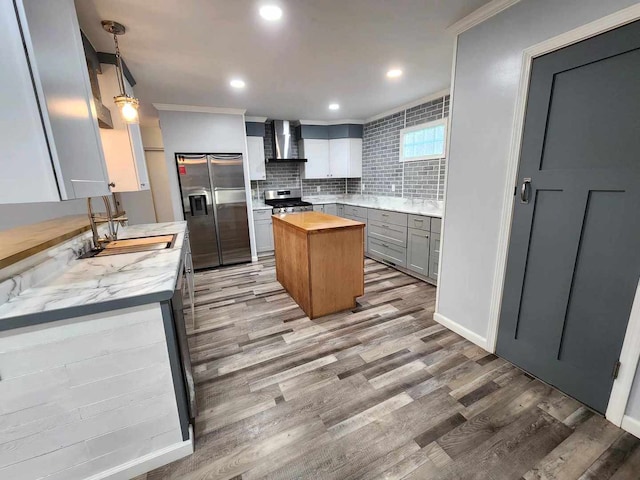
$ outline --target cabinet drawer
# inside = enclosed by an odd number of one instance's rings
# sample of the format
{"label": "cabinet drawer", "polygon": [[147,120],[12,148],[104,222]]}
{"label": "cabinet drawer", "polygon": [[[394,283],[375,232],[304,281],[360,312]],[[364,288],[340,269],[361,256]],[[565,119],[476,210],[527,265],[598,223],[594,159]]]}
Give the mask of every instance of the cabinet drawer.
{"label": "cabinet drawer", "polygon": [[344,207],[343,211],[345,216],[349,215],[362,218],[367,218],[367,209],[363,207],[360,207],[348,205],[344,205]]}
{"label": "cabinet drawer", "polygon": [[401,226],[407,227],[407,214],[401,213],[382,210],[372,209],[368,209],[368,219]]}
{"label": "cabinet drawer", "polygon": [[272,213],[271,209],[261,209],[259,210],[254,210],[253,212],[254,220],[265,220],[269,219],[272,215]]}
{"label": "cabinet drawer", "polygon": [[372,237],[387,243],[391,243],[402,247],[406,247],[407,237],[407,228],[388,223],[371,220],[368,224],[368,234]]}
{"label": "cabinet drawer", "polygon": [[431,217],[419,216],[421,215],[408,214],[408,227],[420,230],[429,231],[431,230]]}
{"label": "cabinet drawer", "polygon": [[441,227],[442,219],[433,217],[431,219],[431,232],[434,233],[441,233]]}
{"label": "cabinet drawer", "polygon": [[368,252],[396,265],[397,266],[406,267],[406,248],[391,244],[391,243],[381,241],[373,237],[369,237],[368,242]]}

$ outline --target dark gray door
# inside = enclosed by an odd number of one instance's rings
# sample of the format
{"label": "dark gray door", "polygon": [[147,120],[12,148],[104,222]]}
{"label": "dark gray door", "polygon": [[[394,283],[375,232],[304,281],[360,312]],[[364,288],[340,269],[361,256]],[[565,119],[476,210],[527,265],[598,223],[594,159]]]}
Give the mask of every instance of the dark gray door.
{"label": "dark gray door", "polygon": [[613,382],[612,372],[619,356],[640,272],[640,22],[636,22],[533,60],[519,171],[519,180],[510,241],[497,347],[498,354],[600,412],[605,412]]}

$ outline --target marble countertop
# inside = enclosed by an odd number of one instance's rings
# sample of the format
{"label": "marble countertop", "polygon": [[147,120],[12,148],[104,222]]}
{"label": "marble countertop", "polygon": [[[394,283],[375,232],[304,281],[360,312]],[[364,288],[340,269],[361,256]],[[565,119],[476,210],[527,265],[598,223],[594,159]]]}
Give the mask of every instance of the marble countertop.
{"label": "marble countertop", "polygon": [[38,323],[135,305],[158,302],[171,298],[178,276],[182,256],[181,252],[187,226],[186,222],[165,223],[120,227],[118,239],[167,234],[178,234],[173,247],[164,250],[79,259],[74,256],[68,260],[65,268],[20,291],[20,280],[13,280],[14,291],[6,303],[0,304],[0,330],[15,328],[16,320],[31,316],[39,317],[32,323]]}
{"label": "marble countertop", "polygon": [[396,197],[346,194],[341,195],[329,195],[307,196],[303,197],[303,200],[315,204],[330,204],[337,203],[368,208],[372,208],[393,211],[403,213],[423,215],[428,216],[442,218],[443,214],[443,202],[434,200],[403,198]]}

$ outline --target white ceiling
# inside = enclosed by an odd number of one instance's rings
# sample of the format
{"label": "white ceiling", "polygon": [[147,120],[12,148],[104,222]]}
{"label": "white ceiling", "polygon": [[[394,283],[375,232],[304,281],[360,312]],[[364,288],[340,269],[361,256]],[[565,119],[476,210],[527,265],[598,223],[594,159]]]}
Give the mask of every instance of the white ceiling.
{"label": "white ceiling", "polygon": [[[156,116],[151,103],[167,103],[204,106],[245,108],[248,115],[287,119],[363,119],[449,87],[454,37],[444,29],[484,4],[489,0],[121,0],[75,0],[81,26],[98,51],[114,52],[113,39],[101,28],[100,19],[116,20],[127,26],[127,34],[120,39],[121,52],[137,82],[135,90],[143,103],[143,118]],[[278,3],[285,13],[279,22],[269,24],[258,15],[258,7],[265,3]],[[390,80],[384,75],[390,67],[401,68],[405,73],[400,79]],[[244,79],[247,87],[241,91],[233,90],[228,83],[234,76]],[[342,106],[337,112],[326,108],[330,102],[337,102]]]}

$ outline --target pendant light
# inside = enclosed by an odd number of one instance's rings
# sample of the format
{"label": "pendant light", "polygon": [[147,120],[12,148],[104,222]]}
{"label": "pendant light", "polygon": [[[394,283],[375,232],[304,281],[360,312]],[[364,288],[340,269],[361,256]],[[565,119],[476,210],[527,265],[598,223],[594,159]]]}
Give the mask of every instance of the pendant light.
{"label": "pendant light", "polygon": [[116,75],[118,80],[120,95],[114,97],[114,101],[120,112],[120,114],[124,121],[128,123],[138,123],[139,119],[138,110],[140,101],[136,98],[126,94],[123,72],[122,60],[119,49],[118,38],[119,35],[124,35],[126,31],[125,26],[115,21],[103,20],[101,23],[104,30],[105,30],[113,35],[115,45],[116,67]]}

